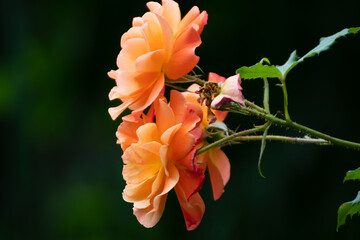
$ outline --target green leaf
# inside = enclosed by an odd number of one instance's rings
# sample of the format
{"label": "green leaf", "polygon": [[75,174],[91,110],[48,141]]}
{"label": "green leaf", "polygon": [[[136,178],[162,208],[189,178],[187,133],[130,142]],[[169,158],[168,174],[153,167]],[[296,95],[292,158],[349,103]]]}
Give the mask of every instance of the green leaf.
{"label": "green leaf", "polygon": [[358,28],[349,28],[351,29],[346,28],[339,32],[330,36],[321,38],[319,43],[315,48],[311,50],[306,54],[303,57],[299,58],[296,53],[296,50],[292,52],[289,58],[285,64],[280,66],[276,66],[281,73],[282,74],[282,78],[280,79],[285,79],[289,71],[293,68],[298,64],[302,62],[307,58],[309,58],[320,54],[320,53],[325,51],[329,49],[335,42],[338,38],[343,37],[349,34],[355,34],[359,32],[360,31],[360,27],[356,27]]}
{"label": "green leaf", "polygon": [[360,27],[356,28],[344,29],[343,30],[339,32],[328,37],[324,37],[320,39],[320,42],[318,46],[317,46],[306,54],[301,58],[298,60],[298,64],[299,63],[303,61],[307,58],[314,56],[317,54],[319,55],[320,53],[329,49],[335,42],[338,38],[343,37],[349,34],[356,34],[360,29]]}
{"label": "green leaf", "polygon": [[216,121],[216,122],[209,124],[206,129],[208,132],[212,132],[213,130],[217,131],[226,132],[227,136],[229,132],[229,130],[226,124],[222,122]]}
{"label": "green leaf", "polygon": [[236,73],[240,75],[241,79],[246,79],[267,78],[277,78],[281,79],[282,75],[281,73],[275,66],[271,65],[263,65],[262,63],[258,63],[250,67],[245,66],[238,69],[237,69]]}
{"label": "green leaf", "polygon": [[356,198],[352,201],[347,202],[342,204],[339,208],[338,210],[337,229],[338,230],[340,226],[344,225],[348,216],[350,216],[350,218],[355,214],[356,214],[360,215],[360,191],[359,191]]}
{"label": "green leaf", "polygon": [[350,180],[359,180],[360,182],[360,167],[355,170],[352,170],[348,171],[344,179],[344,182]]}
{"label": "green leaf", "polygon": [[271,125],[270,123],[266,128],[263,134],[263,139],[262,137],[261,145],[260,154],[258,162],[258,168],[259,174],[262,176],[260,177],[267,178],[262,174],[261,167],[261,162],[264,150],[265,150],[266,144],[266,139],[268,131]]}
{"label": "green leaf", "polygon": [[295,49],[291,54],[289,58],[286,63],[280,66],[276,66],[276,67],[281,73],[282,74],[280,79],[285,79],[289,71],[298,64],[297,59],[299,58]]}

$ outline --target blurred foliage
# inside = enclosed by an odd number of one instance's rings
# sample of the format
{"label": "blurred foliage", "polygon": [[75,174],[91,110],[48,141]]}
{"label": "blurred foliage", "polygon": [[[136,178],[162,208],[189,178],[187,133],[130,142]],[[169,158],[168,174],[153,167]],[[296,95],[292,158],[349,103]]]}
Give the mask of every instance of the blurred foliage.
{"label": "blurred foliage", "polygon": [[[356,216],[336,233],[337,208],[343,202],[352,198],[358,182],[343,184],[342,180],[347,170],[359,167],[359,152],[340,148],[298,145],[269,142],[263,158],[262,170],[268,179],[260,178],[257,169],[259,142],[224,148],[232,163],[232,176],[224,194],[217,202],[213,202],[208,180],[201,191],[207,207],[202,223],[195,231],[187,233],[179,205],[173,192],[169,196],[164,214],[158,225],[151,229],[143,228],[132,214],[132,205],[123,201],[121,194],[124,184],[122,177],[121,149],[116,143],[115,132],[120,121],[112,121],[107,112],[108,107],[116,105],[108,101],[108,94],[114,83],[105,73],[116,68],[116,57],[120,49],[119,43],[121,35],[130,27],[132,18],[146,12],[145,1],[46,1],[2,0],[0,4],[0,119],[1,145],[0,154],[1,172],[0,239],[183,239],[187,238],[226,239],[360,239],[360,217]],[[184,14],[195,4],[209,13],[209,21],[202,36],[203,44],[197,51],[201,58],[200,65],[205,72],[212,71],[224,76],[231,76],[239,66],[248,66],[266,56],[274,63],[285,63],[289,52],[296,48],[302,56],[322,36],[327,36],[347,27],[360,25],[359,4],[358,0],[297,2],[279,1],[200,1],[179,1]],[[335,48],[301,65],[288,76],[289,110],[293,119],[308,126],[335,136],[360,142],[358,89],[360,85],[358,74],[353,70],[358,68],[359,41],[358,37],[341,39]],[[243,82],[245,98],[262,103],[262,82]],[[270,82],[270,103],[273,111],[282,109],[281,90]],[[230,114],[227,122],[233,128],[250,126],[255,120]]]}

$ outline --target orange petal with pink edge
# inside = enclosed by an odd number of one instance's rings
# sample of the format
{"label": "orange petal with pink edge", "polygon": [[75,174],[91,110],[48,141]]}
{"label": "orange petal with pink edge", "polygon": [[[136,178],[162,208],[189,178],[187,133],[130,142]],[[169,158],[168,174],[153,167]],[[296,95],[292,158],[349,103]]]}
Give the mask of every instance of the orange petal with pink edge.
{"label": "orange petal with pink edge", "polygon": [[203,111],[200,105],[198,104],[187,103],[186,105],[187,109],[185,111],[183,123],[183,127],[185,131],[190,131],[196,127],[200,124],[203,118]]}
{"label": "orange petal with pink edge", "polygon": [[200,14],[199,8],[195,6],[184,16],[184,17],[180,22],[178,30],[177,35],[181,35],[184,32],[191,26],[195,24],[198,26],[198,31],[197,29],[198,34],[201,34],[205,25],[207,24],[208,16],[206,11],[204,11]]}
{"label": "orange petal with pink edge", "polygon": [[165,66],[164,70],[167,77],[174,80],[179,78],[185,75],[191,71],[195,67],[198,62],[200,58],[195,55],[195,48],[201,44],[201,40],[199,35],[194,28],[191,28],[182,35],[175,41],[172,56],[169,62]]}
{"label": "orange petal with pink edge", "polygon": [[159,130],[161,134],[168,130],[169,132],[169,128],[175,124],[175,117],[173,112],[170,106],[162,100],[160,99],[154,103],[155,108],[156,120],[157,125]]}
{"label": "orange petal with pink edge", "polygon": [[200,35],[197,33],[196,29],[196,25],[194,25],[191,27],[180,36],[177,38],[174,44],[173,53],[175,53],[178,51],[180,51],[185,48],[194,48],[200,45],[201,43]]}
{"label": "orange petal with pink edge", "polygon": [[185,169],[179,169],[180,178],[179,179],[178,185],[180,185],[183,190],[184,193],[187,200],[194,194],[198,192],[201,188],[204,182],[205,178],[205,176],[203,172],[198,172]]}
{"label": "orange petal with pink edge", "polygon": [[187,103],[185,98],[183,94],[175,90],[172,90],[170,96],[170,105],[173,110],[175,117],[176,122],[178,123],[182,122],[182,128],[186,131],[190,131],[201,121],[202,117],[202,111],[198,103],[197,105],[191,103]]}
{"label": "orange petal with pink edge", "polygon": [[222,194],[224,191],[224,187],[227,183],[230,177],[230,164],[228,159],[224,152],[219,148],[214,148],[209,150],[208,154],[209,154],[208,168],[213,191],[213,196],[215,200],[219,199]]}
{"label": "orange petal with pink edge", "polygon": [[196,229],[200,223],[204,213],[205,209],[205,205],[199,193],[196,193],[188,199],[187,199],[183,189],[178,185],[176,186],[175,187],[175,191],[181,207],[184,217],[187,229],[189,231]]}
{"label": "orange petal with pink edge", "polygon": [[199,61],[199,57],[195,55],[194,50],[195,49],[184,49],[180,51],[179,51],[175,54],[174,54],[169,62],[166,66],[166,68],[165,72],[168,78],[171,79],[175,80],[185,75],[191,71],[196,65]]}
{"label": "orange petal with pink edge", "polygon": [[222,83],[225,82],[226,78],[221,76],[215,73],[211,72],[210,72],[208,77],[209,81],[218,83]]}
{"label": "orange petal with pink edge", "polygon": [[170,107],[172,108],[175,118],[176,123],[182,122],[182,121],[184,117],[184,112],[186,104],[186,102],[184,96],[179,92],[175,90],[171,90],[170,95]]}
{"label": "orange petal with pink edge", "polygon": [[187,156],[194,147],[195,145],[195,137],[191,134],[189,132],[185,131],[181,128],[180,130],[176,132],[176,133],[171,140],[168,153],[169,158],[173,160],[177,159],[181,159]]}

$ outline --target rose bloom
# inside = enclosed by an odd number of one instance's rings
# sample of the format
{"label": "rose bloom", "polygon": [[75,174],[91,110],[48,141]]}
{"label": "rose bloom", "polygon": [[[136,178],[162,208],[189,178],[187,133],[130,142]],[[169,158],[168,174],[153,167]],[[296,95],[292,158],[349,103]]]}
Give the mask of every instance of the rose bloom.
{"label": "rose bloom", "polygon": [[215,97],[211,103],[211,108],[216,109],[220,108],[222,105],[231,102],[235,102],[244,105],[245,100],[243,95],[241,91],[242,91],[242,87],[240,86],[241,82],[241,79],[239,74],[230,77],[226,79],[214,73],[210,73],[209,76],[209,80],[215,82],[217,82],[220,87],[220,91],[219,95]]}
{"label": "rose bloom", "polygon": [[[224,191],[225,186],[229,180],[230,176],[230,163],[227,157],[223,151],[219,147],[210,149],[203,153],[197,156],[195,160],[197,164],[203,168],[203,169],[207,168],[209,172],[213,193],[214,200],[219,199]],[[205,128],[208,127],[209,123],[207,115],[208,113],[208,107],[204,105],[201,106],[203,113],[203,118],[200,126],[201,132],[203,135],[198,143],[197,148],[203,147],[207,145],[207,141],[203,140],[206,136]],[[195,93],[190,93],[199,91],[200,85],[194,84],[187,89],[191,92],[185,92],[183,94],[185,97],[186,101],[200,106],[200,103],[198,101],[199,95]],[[222,122],[226,118],[227,112],[215,111],[215,116],[218,122]],[[209,75],[209,81],[211,76],[212,77],[216,75]],[[218,79],[223,78],[217,75]],[[225,78],[222,79],[225,80]]]}
{"label": "rose bloom", "polygon": [[133,117],[138,118],[144,109],[151,105],[158,96],[163,90],[166,77],[175,80],[185,75],[193,69],[199,61],[199,57],[195,55],[194,51],[201,43],[200,35],[207,22],[207,14],[204,10],[201,14],[197,6],[193,7],[181,20],[181,15],[179,7],[177,3],[171,0],[163,0],[161,5],[155,2],[148,2],[147,5],[150,11],[146,13],[141,17],[137,17],[133,19],[132,27],[121,37],[121,50],[117,58],[117,65],[118,69],[110,71],[108,75],[116,81],[116,85],[109,94],[109,100],[120,99],[122,104],[109,110],[111,117],[115,119],[127,108],[133,110]]}
{"label": "rose bloom", "polygon": [[[200,136],[199,130],[203,112],[198,105],[186,102],[184,96],[179,92],[172,90],[169,105],[164,98],[158,98],[154,103],[147,116],[143,115],[136,121],[129,121],[125,119],[120,125],[117,132],[118,141],[124,152],[122,158],[124,163],[123,174],[126,184],[123,194],[124,200],[133,204],[133,211],[139,222],[146,227],[153,227],[159,220],[163,213],[168,192],[174,188],[182,210],[188,230],[193,230],[199,225],[205,210],[204,203],[198,192],[202,185],[205,177],[202,169],[195,164],[194,159],[196,151],[195,144]],[[153,121],[153,109],[156,117],[156,122]]]}

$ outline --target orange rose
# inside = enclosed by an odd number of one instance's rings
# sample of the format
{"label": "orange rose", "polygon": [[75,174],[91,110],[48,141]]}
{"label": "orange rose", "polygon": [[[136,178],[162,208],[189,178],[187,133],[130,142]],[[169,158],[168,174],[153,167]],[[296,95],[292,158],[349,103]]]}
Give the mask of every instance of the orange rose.
{"label": "orange rose", "polygon": [[193,7],[182,20],[180,10],[178,4],[171,0],[163,0],[162,5],[158,3],[152,2],[146,3],[150,11],[146,13],[141,17],[137,17],[133,19],[132,27],[121,37],[121,50],[117,58],[117,63],[118,69],[110,71],[107,75],[116,80],[116,85],[109,94],[110,100],[119,99],[123,102],[120,106],[108,109],[111,116],[114,120],[127,108],[131,109],[135,118],[139,117],[142,111],[153,103],[163,89],[165,80],[167,78],[175,80],[185,75],[193,69],[199,61],[199,57],[194,54],[195,48],[201,44],[200,34],[207,22],[207,14],[204,10],[201,14],[197,7]]}
{"label": "orange rose", "polygon": [[151,116],[144,116],[136,121],[130,121],[124,120],[119,127],[117,133],[118,141],[121,145],[124,152],[122,158],[124,162],[123,175],[126,182],[126,186],[123,192],[123,199],[134,204],[133,211],[139,222],[146,227],[152,227],[158,222],[163,212],[168,192],[174,188],[184,215],[187,229],[192,230],[196,228],[201,221],[205,208],[204,204],[198,192],[203,184],[204,178],[203,171],[193,162],[196,151],[195,144],[199,135],[197,130],[202,119],[202,111],[199,106],[186,102],[184,96],[176,91],[171,91],[170,104],[166,103],[164,98],[158,98],[154,103],[156,122],[154,122]]}
{"label": "orange rose", "polygon": [[[214,200],[218,200],[224,191],[224,188],[228,181],[230,177],[230,163],[227,157],[223,151],[219,148],[213,148],[197,156],[195,160],[197,164],[202,165],[204,169],[207,167],[209,172],[213,193]],[[190,93],[199,91],[200,85],[194,84],[187,89],[192,92],[185,92],[183,94],[185,97],[186,101],[200,106],[200,103],[198,101],[199,95],[194,93]],[[204,130],[209,125],[208,116],[207,118],[208,111],[208,107],[202,104],[203,118],[200,127],[202,133],[206,134]],[[217,120],[221,122],[226,118],[227,112],[215,111],[215,116]],[[199,141],[197,148],[203,147],[207,144],[205,141]],[[209,75],[209,80],[215,80],[226,79],[217,75],[216,74],[217,79],[210,79],[210,76],[213,77],[216,75]]]}

